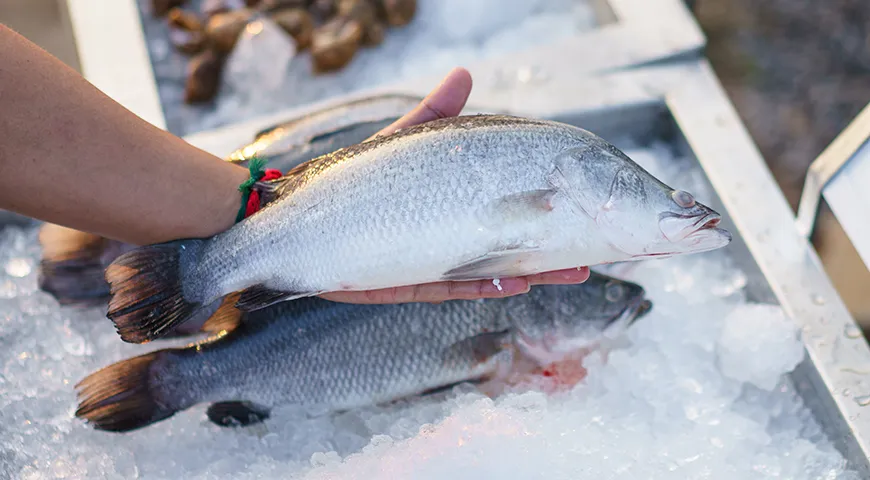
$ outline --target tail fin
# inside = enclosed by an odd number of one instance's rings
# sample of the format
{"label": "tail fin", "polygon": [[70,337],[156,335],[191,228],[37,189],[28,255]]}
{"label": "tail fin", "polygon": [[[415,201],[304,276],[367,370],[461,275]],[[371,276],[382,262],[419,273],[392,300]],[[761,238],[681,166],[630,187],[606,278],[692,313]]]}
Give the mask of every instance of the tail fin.
{"label": "tail fin", "polygon": [[202,307],[201,302],[185,298],[182,283],[183,265],[192,264],[205,240],[192,239],[176,241],[138,248],[119,257],[106,269],[105,277],[110,286],[111,296],[107,315],[113,322],[123,341],[131,343],[145,343],[163,336],[188,319]]}
{"label": "tail fin", "polygon": [[203,322],[192,319],[163,336],[163,338],[178,337],[182,337],[204,333],[212,335],[223,333],[228,333],[236,329],[240,324],[242,320],[242,311],[234,307],[240,296],[240,292],[235,292],[228,295],[218,302],[216,302],[216,308],[209,307],[200,311],[201,312],[193,317],[202,317],[210,313],[210,316]]}
{"label": "tail fin", "polygon": [[118,432],[124,432],[141,428],[172,416],[176,410],[165,407],[155,397],[151,387],[151,370],[170,350],[160,350],[118,362],[108,366],[86,377],[75,386],[79,403],[75,416],[85,420],[99,430]]}
{"label": "tail fin", "polygon": [[107,264],[119,255],[134,247],[123,243],[87,233],[52,224],[45,224],[40,230],[39,239],[43,252],[43,258],[40,264],[39,275],[39,288],[53,296],[61,305],[91,306],[105,302],[109,296],[109,286],[104,277],[104,270]]}
{"label": "tail fin", "polygon": [[209,319],[207,319],[201,328],[200,331],[212,334],[217,334],[221,332],[230,332],[236,329],[242,321],[242,311],[234,307],[240,296],[239,291],[225,296],[219,307]]}
{"label": "tail fin", "polygon": [[102,263],[85,261],[79,264],[56,263],[45,259],[40,263],[38,283],[39,288],[55,298],[59,304],[66,306],[87,307],[95,306],[104,303],[109,295],[109,287],[104,278],[103,267]]}

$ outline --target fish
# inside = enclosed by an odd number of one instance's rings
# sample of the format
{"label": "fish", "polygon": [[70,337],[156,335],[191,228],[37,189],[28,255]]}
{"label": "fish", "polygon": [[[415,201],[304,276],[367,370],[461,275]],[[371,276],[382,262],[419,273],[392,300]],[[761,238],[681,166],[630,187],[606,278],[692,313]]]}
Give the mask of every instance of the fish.
{"label": "fish", "polygon": [[184,239],[141,247],[116,258],[105,271],[112,292],[107,313],[123,342],[146,344],[234,292],[241,292],[236,307],[249,312],[277,303],[337,291],[359,291],[447,281],[496,279],[598,264],[666,257],[715,250],[730,243],[732,234],[718,226],[721,216],[688,193],[665,185],[604,139],[584,129],[555,121],[489,114],[445,118],[424,123],[310,160],[263,187],[263,197],[279,196],[256,213],[212,238]]}
{"label": "fish", "polygon": [[255,424],[269,417],[271,411],[278,406],[296,406],[325,414],[428,395],[461,383],[494,384],[531,365],[544,365],[564,358],[581,349],[595,350],[605,339],[619,339],[631,325],[654,308],[640,285],[593,272],[585,283],[576,285],[538,285],[522,296],[476,300],[456,300],[439,303],[412,303],[354,305],[310,297],[251,312],[236,311],[239,323],[231,332],[182,347],[161,349],[117,362],[91,373],[75,385],[78,403],[75,416],[99,431],[126,432],[146,427],[200,404],[211,404],[206,414],[215,423],[225,426]]}
{"label": "fish", "polygon": [[270,168],[287,171],[304,162],[345,147],[364,142],[405,115],[422,102],[423,98],[418,96],[398,94],[383,94],[359,98],[321,109],[301,117],[291,119],[280,124],[260,131],[251,143],[235,150],[227,156],[227,160],[247,167],[249,161],[256,156],[265,160]]}
{"label": "fish", "polygon": [[[255,156],[261,158],[266,166],[285,172],[309,160],[338,149],[362,142],[393,123],[420,103],[422,98],[409,95],[385,94],[368,96],[320,109],[303,116],[295,117],[256,133],[252,142],[233,151],[223,160],[246,167]],[[61,305],[85,308],[105,304],[110,294],[110,287],[104,276],[104,271],[112,261],[120,255],[134,249],[134,245],[53,224],[45,224],[40,228],[39,240],[43,248],[43,257],[39,263],[38,288],[54,297]],[[0,212],[0,223],[3,223],[3,212]]]}
{"label": "fish", "polygon": [[39,241],[42,248],[42,256],[38,270],[38,285],[41,290],[53,296],[60,305],[86,308],[105,303],[110,292],[109,286],[104,277],[104,270],[113,260],[123,253],[133,250],[137,246],[89,233],[49,223],[41,225],[39,232]]}
{"label": "fish", "polygon": [[15,212],[0,209],[0,229],[8,225],[15,226],[27,226],[34,222],[34,219],[24,215],[19,214]]}

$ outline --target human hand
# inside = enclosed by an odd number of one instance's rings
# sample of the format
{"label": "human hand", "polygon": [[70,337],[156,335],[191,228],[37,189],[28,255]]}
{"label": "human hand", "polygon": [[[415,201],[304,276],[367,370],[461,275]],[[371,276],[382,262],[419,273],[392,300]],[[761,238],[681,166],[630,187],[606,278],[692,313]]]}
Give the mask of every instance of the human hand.
{"label": "human hand", "polygon": [[[469,281],[450,281],[363,291],[350,291],[332,292],[320,296],[325,299],[340,302],[366,304],[381,304],[419,302],[440,302],[450,300],[468,300],[504,297],[527,293],[532,285],[549,284],[578,284],[586,281],[589,277],[589,270],[586,266],[520,277],[500,278],[498,287],[491,280]],[[429,93],[417,107],[389,126],[377,133],[374,137],[390,134],[400,129],[441,118],[457,116],[464,107],[472,88],[472,80],[468,71],[462,68],[456,68],[447,75],[439,86]]]}

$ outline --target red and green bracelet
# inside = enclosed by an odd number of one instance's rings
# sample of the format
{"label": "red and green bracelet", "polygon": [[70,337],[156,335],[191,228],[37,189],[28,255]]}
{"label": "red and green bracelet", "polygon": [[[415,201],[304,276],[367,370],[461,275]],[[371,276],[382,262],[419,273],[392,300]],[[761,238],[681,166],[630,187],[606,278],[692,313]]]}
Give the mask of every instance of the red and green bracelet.
{"label": "red and green bracelet", "polygon": [[237,188],[242,194],[242,202],[236,220],[237,223],[257,212],[260,208],[260,196],[258,191],[253,187],[257,182],[262,181],[274,180],[281,177],[282,173],[278,170],[274,169],[262,169],[266,161],[258,157],[254,157],[249,162],[250,177]]}

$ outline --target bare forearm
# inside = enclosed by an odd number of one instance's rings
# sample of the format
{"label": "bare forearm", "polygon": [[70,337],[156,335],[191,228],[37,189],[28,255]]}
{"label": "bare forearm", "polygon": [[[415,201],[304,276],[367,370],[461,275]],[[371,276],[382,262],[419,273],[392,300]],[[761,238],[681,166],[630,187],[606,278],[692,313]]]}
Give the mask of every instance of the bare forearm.
{"label": "bare forearm", "polygon": [[178,238],[210,236],[231,226],[240,204],[240,193],[235,189],[247,176],[247,170],[223,161],[146,122],[109,98],[64,64],[6,27],[0,25],[0,189],[0,207],[50,222],[136,244],[154,243]]}

